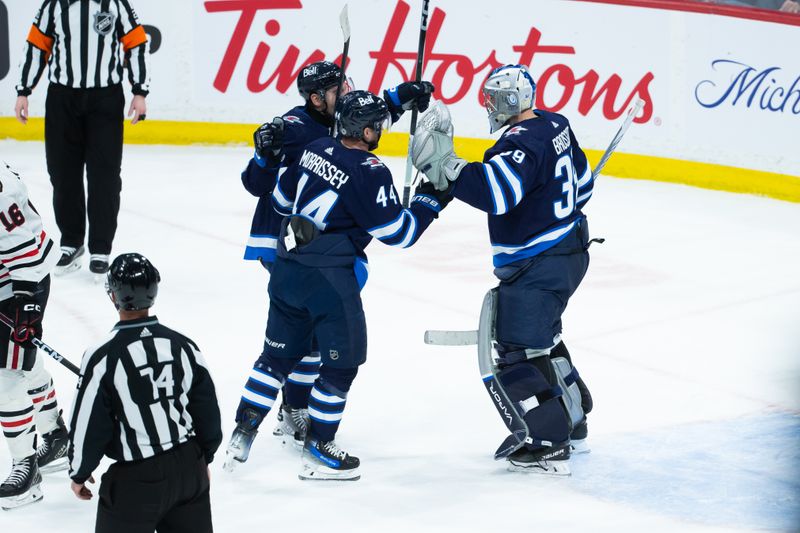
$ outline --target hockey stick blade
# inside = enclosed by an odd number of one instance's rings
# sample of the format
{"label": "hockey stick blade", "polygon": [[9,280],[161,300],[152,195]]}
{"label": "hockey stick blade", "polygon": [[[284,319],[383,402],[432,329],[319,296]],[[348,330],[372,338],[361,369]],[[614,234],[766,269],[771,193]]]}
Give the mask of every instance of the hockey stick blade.
{"label": "hockey stick blade", "polygon": [[593,179],[596,179],[601,173],[606,164],[614,152],[636,116],[638,115],[645,103],[643,99],[638,99],[634,106],[629,112],[625,120],[610,143],[593,172]]}
{"label": "hockey stick blade", "polygon": [[340,25],[342,30],[343,36],[343,40],[346,41],[350,40],[351,32],[348,14],[348,6],[349,5],[345,4],[340,14]]}
{"label": "hockey stick blade", "polygon": [[429,345],[450,346],[463,346],[476,345],[478,342],[478,334],[477,330],[467,331],[426,330],[424,338],[424,342]]}

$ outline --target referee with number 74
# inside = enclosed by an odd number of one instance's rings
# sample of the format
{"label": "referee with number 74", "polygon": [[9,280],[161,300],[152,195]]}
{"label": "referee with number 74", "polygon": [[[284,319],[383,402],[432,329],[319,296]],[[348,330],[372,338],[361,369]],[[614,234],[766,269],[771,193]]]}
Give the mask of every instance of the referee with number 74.
{"label": "referee with number 74", "polygon": [[92,474],[105,454],[116,461],[102,477],[95,532],[100,533],[206,533],[212,531],[208,467],[222,439],[219,410],[214,385],[197,346],[193,341],[161,324],[149,311],[157,295],[160,273],[146,258],[138,254],[123,254],[114,260],[107,275],[107,291],[121,318],[109,336],[84,354],[78,388],[72,413],[70,458],[72,490],[79,499],[90,500],[93,495],[86,482],[93,482]]}

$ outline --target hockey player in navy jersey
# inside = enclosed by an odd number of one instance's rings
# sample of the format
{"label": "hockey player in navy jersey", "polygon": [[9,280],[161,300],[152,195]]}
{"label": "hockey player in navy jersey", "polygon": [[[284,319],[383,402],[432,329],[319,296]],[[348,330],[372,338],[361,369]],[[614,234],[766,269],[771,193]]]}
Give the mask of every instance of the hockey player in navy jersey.
{"label": "hockey player in navy jersey", "polygon": [[[272,208],[271,195],[278,176],[296,161],[306,145],[312,141],[329,135],[334,123],[333,115],[337,92],[342,76],[340,66],[327,61],[322,61],[305,66],[298,75],[297,88],[305,103],[261,126],[254,134],[255,154],[242,174],[242,183],[249,192],[259,198],[252,222],[251,231],[244,258],[248,260],[259,260],[268,270],[274,261],[277,237],[283,217]],[[286,443],[292,441],[297,448],[302,447],[307,427],[307,413],[308,399],[320,365],[320,358],[315,345],[313,351],[305,356],[287,377],[281,407],[278,411],[278,424],[273,433]],[[404,83],[383,92],[394,123],[404,112],[414,106],[423,111],[427,109],[434,86],[426,81]],[[351,89],[351,83],[345,80],[340,91],[340,97]],[[241,421],[242,408],[237,410],[237,423]],[[248,402],[246,390],[241,401]],[[226,462],[231,469],[236,463]]]}
{"label": "hockey player in navy jersey", "polygon": [[414,163],[438,189],[488,214],[488,225],[493,254],[494,272],[500,282],[493,296],[496,308],[495,339],[498,353],[495,376],[527,425],[529,439],[507,457],[511,469],[553,474],[569,474],[569,454],[588,451],[585,441],[587,432],[586,415],[592,408],[591,396],[572,365],[570,355],[561,338],[561,317],[568,301],[583,278],[589,264],[587,220],[582,210],[593,193],[592,171],[572,131],[568,120],[562,115],[534,109],[535,83],[525,66],[507,65],[494,70],[485,82],[483,94],[492,133],[506,127],[496,144],[486,151],[483,162],[468,163],[453,153],[452,130],[445,107],[433,109],[422,118],[413,145]]}
{"label": "hockey player in navy jersey", "polygon": [[[246,386],[245,400],[239,408],[262,419],[273,406],[278,392],[295,366],[311,350],[312,334],[317,338],[322,363],[309,400],[309,429],[304,443],[302,479],[358,479],[359,459],[342,450],[334,440],[344,410],[348,391],[367,353],[366,322],[360,295],[368,270],[365,249],[374,237],[386,244],[403,248],[413,245],[443,208],[442,195],[428,183],[419,188],[408,209],[402,207],[389,170],[371,151],[377,147],[384,124],[390,120],[390,109],[382,99],[366,91],[352,91],[336,104],[340,138],[323,137],[305,146],[296,162],[280,177],[272,195],[275,208],[285,215],[269,285],[270,304],[265,351],[257,363]],[[234,440],[245,454],[253,438],[241,424],[234,433]]]}

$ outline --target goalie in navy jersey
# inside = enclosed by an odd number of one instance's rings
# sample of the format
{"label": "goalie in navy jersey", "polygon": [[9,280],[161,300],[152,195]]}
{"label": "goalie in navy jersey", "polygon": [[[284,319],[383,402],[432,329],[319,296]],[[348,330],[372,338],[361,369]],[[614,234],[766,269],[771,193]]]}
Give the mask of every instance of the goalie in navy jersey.
{"label": "goalie in navy jersey", "polygon": [[272,195],[275,208],[285,215],[269,284],[270,306],[264,355],[258,361],[248,382],[238,417],[245,422],[238,425],[233,440],[245,454],[253,437],[247,422],[253,420],[256,427],[273,406],[278,392],[295,366],[311,350],[312,334],[317,339],[322,363],[309,398],[309,430],[304,442],[302,479],[358,479],[359,459],[342,450],[334,441],[350,387],[367,354],[366,322],[360,295],[367,278],[367,246],[374,237],[385,244],[405,248],[414,244],[442,210],[444,196],[427,183],[419,188],[408,209],[402,207],[389,170],[371,151],[377,148],[384,124],[390,120],[390,109],[382,99],[366,91],[353,91],[341,98],[336,107],[340,138],[323,137],[305,146],[296,162],[280,177]]}
{"label": "goalie in navy jersey", "polygon": [[[240,177],[247,191],[259,198],[253,218],[244,259],[259,261],[269,270],[275,259],[276,243],[283,216],[275,211],[271,204],[271,196],[278,176],[296,161],[307,144],[317,139],[329,136],[334,124],[333,117],[338,88],[342,96],[351,90],[352,83],[343,79],[340,67],[332,62],[322,61],[305,66],[298,74],[297,83],[298,91],[305,101],[304,105],[296,107],[258,128],[254,135],[255,154]],[[307,411],[309,394],[318,374],[320,357],[315,344],[312,351],[303,358],[287,377],[282,393],[282,403],[278,413],[278,425],[272,433],[286,443],[291,442],[298,448],[302,447],[307,427]],[[427,109],[434,87],[428,81],[403,83],[384,92],[393,123],[397,121],[404,112],[414,106],[423,111]],[[247,402],[250,396],[245,388],[242,401]],[[229,469],[236,465],[230,461],[225,464]]]}
{"label": "goalie in navy jersey", "polygon": [[510,64],[493,70],[484,85],[483,94],[492,133],[507,127],[493,147],[486,151],[482,162],[469,163],[454,154],[451,123],[445,106],[437,106],[422,117],[412,147],[414,163],[439,190],[487,213],[495,276],[501,281],[493,294],[496,316],[494,325],[497,356],[494,375],[524,420],[529,436],[525,444],[509,455],[510,469],[552,474],[569,474],[568,460],[571,453],[588,452],[586,415],[592,408],[591,396],[572,365],[569,353],[561,338],[563,311],[586,273],[589,261],[588,225],[582,209],[593,194],[593,174],[565,116],[534,108],[536,85],[526,67]]}

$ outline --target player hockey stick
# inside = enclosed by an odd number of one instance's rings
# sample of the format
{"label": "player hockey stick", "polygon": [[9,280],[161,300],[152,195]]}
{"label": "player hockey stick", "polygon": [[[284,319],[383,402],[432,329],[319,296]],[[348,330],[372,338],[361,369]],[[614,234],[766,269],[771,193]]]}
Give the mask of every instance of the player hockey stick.
{"label": "player hockey stick", "polygon": [[[405,178],[403,192],[402,205],[405,209],[409,207],[411,184],[412,186],[412,148],[417,122],[418,110],[415,105],[412,110],[409,134],[409,142]],[[415,82],[420,82],[422,78],[423,63],[428,21],[429,0],[423,0],[418,49],[415,77]]]}
{"label": "player hockey stick", "polygon": [[634,106],[629,112],[625,120],[610,143],[593,172],[592,178],[595,179],[599,176],[602,170],[615,150],[634,119],[639,113],[645,103],[642,99],[638,99]]}
{"label": "player hockey stick", "polygon": [[[351,33],[348,12],[348,5],[345,4],[340,14],[340,25],[344,40],[341,64],[341,77],[339,85],[337,87],[335,102],[338,103],[343,86],[346,80],[346,69],[349,52]],[[334,123],[332,134],[336,135],[338,123]],[[335,115],[335,108],[334,110],[334,117]]]}
{"label": "player hockey stick", "polygon": [[[35,338],[31,341],[35,347],[43,351],[76,375],[80,376],[80,369],[54,349],[39,339]],[[14,325],[13,321],[6,315],[0,312],[0,321],[13,330]]]}

